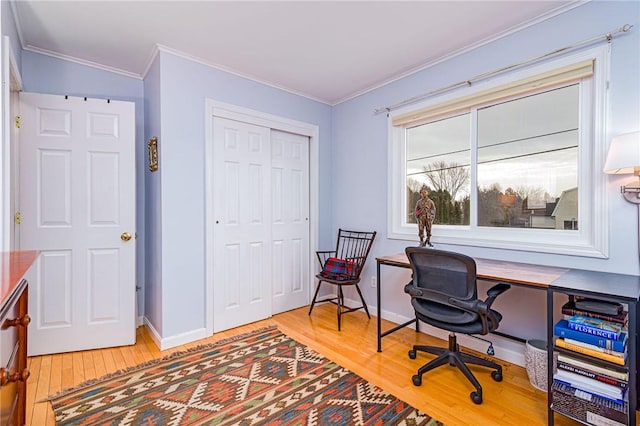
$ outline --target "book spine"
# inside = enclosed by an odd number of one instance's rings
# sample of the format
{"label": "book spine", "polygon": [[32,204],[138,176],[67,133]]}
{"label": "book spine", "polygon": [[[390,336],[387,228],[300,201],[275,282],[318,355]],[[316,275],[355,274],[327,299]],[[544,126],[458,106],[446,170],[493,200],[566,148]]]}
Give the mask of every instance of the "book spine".
{"label": "book spine", "polygon": [[[628,404],[626,401],[622,404],[618,404],[594,395],[588,398],[581,398],[579,391],[556,381],[552,383],[553,391],[553,406],[561,411],[566,412],[578,418],[582,417],[575,411],[579,405],[586,412],[582,413],[585,417],[581,420],[585,420],[589,412],[597,414],[624,424],[628,424]],[[563,396],[569,397],[569,400]]]}
{"label": "book spine", "polygon": [[609,349],[586,343],[582,341],[571,339],[567,337],[565,339],[565,343],[569,343],[578,346],[588,349],[607,354],[621,358],[625,356],[624,352],[616,351]]}
{"label": "book spine", "polygon": [[586,333],[607,339],[618,339],[619,333],[612,331],[599,328],[593,327],[583,324],[572,322],[568,322],[568,327],[573,330],[580,332]]}
{"label": "book spine", "polygon": [[626,335],[621,335],[620,339],[615,340],[602,338],[594,335],[573,330],[567,327],[568,322],[565,320],[561,320],[554,326],[554,331],[557,336],[572,339],[610,350],[618,352],[624,352],[626,343]]}
{"label": "book spine", "polygon": [[610,362],[619,365],[624,365],[626,356],[622,358],[589,349],[585,348],[565,342],[563,338],[556,338],[556,346],[563,348],[579,353]]}
{"label": "book spine", "polygon": [[587,311],[583,311],[575,308],[566,307],[562,307],[562,314],[570,316],[578,315],[587,316],[604,320],[623,325],[626,325],[627,321],[627,316],[625,315],[614,316]]}
{"label": "book spine", "polygon": [[624,381],[628,381],[628,375],[626,372],[622,372],[613,370],[590,363],[585,361],[579,360],[573,357],[562,354],[558,354],[558,360],[575,367],[580,368],[607,376],[609,376]]}
{"label": "book spine", "polygon": [[558,360],[557,368],[563,370],[589,378],[603,383],[612,385],[624,390],[628,388],[628,384],[626,381],[612,377],[601,374],[581,368],[566,363]]}
{"label": "book spine", "polygon": [[610,398],[603,397],[597,394],[575,388],[562,381],[554,379],[552,387],[556,389],[562,389],[563,392],[590,401],[619,412],[628,412],[628,407],[626,400],[614,400]]}
{"label": "book spine", "polygon": [[622,399],[617,399],[607,396],[601,394],[596,391],[589,389],[589,390],[576,387],[571,383],[561,379],[553,378],[554,382],[561,384],[574,390],[574,395],[580,397],[579,396],[588,397],[583,399],[588,399],[593,400],[593,396],[610,402],[616,404],[622,405],[625,401]]}

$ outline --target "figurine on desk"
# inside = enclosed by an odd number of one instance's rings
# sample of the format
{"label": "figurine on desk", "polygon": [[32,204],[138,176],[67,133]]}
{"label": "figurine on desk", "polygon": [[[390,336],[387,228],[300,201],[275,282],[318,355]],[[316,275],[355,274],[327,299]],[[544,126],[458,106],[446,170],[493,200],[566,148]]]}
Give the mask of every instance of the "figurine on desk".
{"label": "figurine on desk", "polygon": [[[428,198],[428,190],[427,186],[422,186],[420,193],[421,197],[417,202],[415,208],[415,216],[418,223],[420,243],[420,247],[424,247],[427,245],[432,248],[433,246],[430,241],[432,224],[435,218],[436,212],[436,208],[434,202]],[[426,232],[426,241],[425,238],[425,230]]]}

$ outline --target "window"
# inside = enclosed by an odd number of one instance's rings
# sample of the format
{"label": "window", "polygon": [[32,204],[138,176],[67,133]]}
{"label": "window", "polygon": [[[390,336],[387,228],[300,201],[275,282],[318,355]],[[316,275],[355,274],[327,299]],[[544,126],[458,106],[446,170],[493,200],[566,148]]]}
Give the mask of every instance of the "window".
{"label": "window", "polygon": [[421,186],[426,185],[437,209],[433,233],[435,242],[601,257],[607,257],[605,178],[601,171],[605,149],[604,127],[606,82],[605,65],[609,49],[605,46],[586,51],[507,75],[488,83],[479,84],[391,114],[389,181],[390,185],[389,238],[416,239],[417,227],[413,211]]}

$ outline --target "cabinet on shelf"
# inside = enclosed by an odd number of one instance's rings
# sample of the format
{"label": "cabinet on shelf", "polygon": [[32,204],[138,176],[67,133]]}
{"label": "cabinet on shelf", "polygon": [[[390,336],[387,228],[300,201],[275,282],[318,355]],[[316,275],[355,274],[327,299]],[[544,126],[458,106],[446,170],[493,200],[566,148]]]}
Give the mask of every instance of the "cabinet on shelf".
{"label": "cabinet on shelf", "polygon": [[[638,388],[637,367],[638,363],[637,336],[638,302],[640,295],[640,277],[626,275],[574,270],[549,287],[547,297],[547,339],[554,344],[548,345],[548,425],[554,425],[554,414],[569,417],[584,424],[603,425],[636,425],[636,412],[638,405]],[[567,321],[557,320],[561,307],[554,305],[554,295],[559,293],[566,295],[568,303],[574,303],[577,297],[604,302],[611,306],[621,304],[626,311],[627,325],[626,330],[617,330],[613,327],[620,318],[609,315],[611,334],[588,329],[594,333],[587,336],[575,334],[577,329],[584,334],[594,317],[599,316],[604,319],[607,315],[590,315],[586,325],[577,320],[570,325]],[[626,338],[620,338],[619,333],[626,333]],[[554,350],[557,354],[557,361],[554,361]],[[592,346],[585,349],[585,342]],[[582,313],[590,314],[585,308]],[[596,349],[602,345],[606,349]]]}

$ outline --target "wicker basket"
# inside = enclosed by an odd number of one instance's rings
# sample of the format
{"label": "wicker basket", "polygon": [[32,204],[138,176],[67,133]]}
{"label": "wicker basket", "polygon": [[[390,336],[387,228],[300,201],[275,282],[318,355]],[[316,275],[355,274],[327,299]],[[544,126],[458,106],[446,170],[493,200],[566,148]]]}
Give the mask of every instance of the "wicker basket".
{"label": "wicker basket", "polygon": [[[547,392],[547,386],[548,382],[547,377],[547,351],[546,342],[542,340],[528,340],[526,343],[524,352],[525,360],[525,365],[528,377],[532,386],[542,391]],[[557,354],[554,352],[554,363],[557,358]]]}

